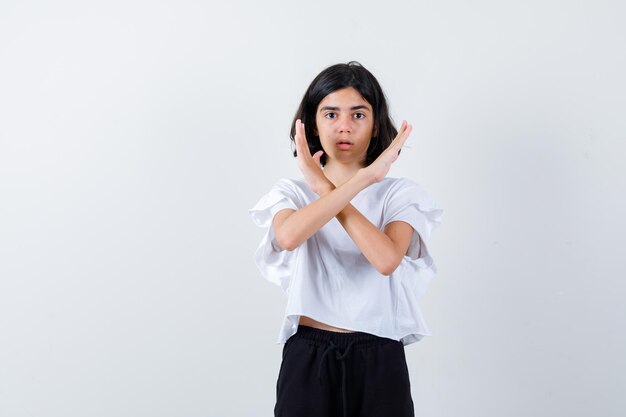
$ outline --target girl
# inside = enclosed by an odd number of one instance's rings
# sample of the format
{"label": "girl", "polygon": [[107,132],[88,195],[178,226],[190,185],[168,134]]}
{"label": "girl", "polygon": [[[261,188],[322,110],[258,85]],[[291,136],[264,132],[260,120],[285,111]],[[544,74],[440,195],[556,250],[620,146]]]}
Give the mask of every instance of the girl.
{"label": "girl", "polygon": [[265,278],[281,287],[288,297],[284,319],[277,343],[284,343],[277,384],[276,417],[395,417],[414,416],[414,411],[404,347],[430,334],[416,302],[437,270],[427,247],[433,229],[441,223],[442,208],[422,189],[410,179],[385,177],[413,128],[405,120],[398,131],[393,126],[382,89],[374,76],[357,62],[331,66],[320,73],[307,89],[292,124],[291,135],[302,178],[279,180],[249,212],[256,224],[268,229],[255,254],[256,263]]}

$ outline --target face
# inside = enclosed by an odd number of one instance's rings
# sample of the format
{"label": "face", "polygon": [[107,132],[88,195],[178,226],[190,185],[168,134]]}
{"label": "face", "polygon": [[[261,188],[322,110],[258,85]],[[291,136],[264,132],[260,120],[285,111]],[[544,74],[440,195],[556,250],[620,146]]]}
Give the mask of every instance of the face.
{"label": "face", "polygon": [[354,163],[363,167],[368,147],[373,133],[374,117],[372,106],[365,100],[357,90],[352,87],[347,87],[333,92],[326,96],[319,104],[316,114],[316,129],[326,156],[326,164],[336,161],[349,164]]}

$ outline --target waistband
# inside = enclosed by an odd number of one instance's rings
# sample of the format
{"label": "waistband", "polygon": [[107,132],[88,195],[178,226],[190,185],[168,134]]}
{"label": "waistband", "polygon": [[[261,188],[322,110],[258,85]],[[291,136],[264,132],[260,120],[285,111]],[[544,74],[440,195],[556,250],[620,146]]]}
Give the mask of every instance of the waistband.
{"label": "waistband", "polygon": [[305,340],[317,346],[326,346],[331,341],[339,348],[344,348],[351,344],[354,348],[381,345],[389,343],[400,343],[402,342],[388,338],[377,336],[369,333],[361,332],[354,332],[350,333],[338,332],[320,329],[304,325],[298,325],[297,331],[291,338]]}

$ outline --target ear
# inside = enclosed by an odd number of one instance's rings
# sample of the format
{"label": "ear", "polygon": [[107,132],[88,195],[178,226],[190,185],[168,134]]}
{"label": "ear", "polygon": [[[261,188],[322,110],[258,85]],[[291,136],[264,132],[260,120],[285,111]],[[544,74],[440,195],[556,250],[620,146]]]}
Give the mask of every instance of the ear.
{"label": "ear", "polygon": [[378,133],[378,129],[376,125],[375,125],[372,133],[372,137],[377,137]]}

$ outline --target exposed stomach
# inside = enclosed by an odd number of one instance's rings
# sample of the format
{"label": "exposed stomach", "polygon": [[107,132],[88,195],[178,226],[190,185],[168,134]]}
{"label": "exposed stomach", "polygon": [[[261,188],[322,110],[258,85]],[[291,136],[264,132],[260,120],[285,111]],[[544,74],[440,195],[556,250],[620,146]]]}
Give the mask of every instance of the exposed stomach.
{"label": "exposed stomach", "polygon": [[324,323],[315,320],[309,317],[305,316],[300,316],[299,324],[316,328],[329,331],[344,333],[352,333],[354,332],[346,329],[334,327]]}

